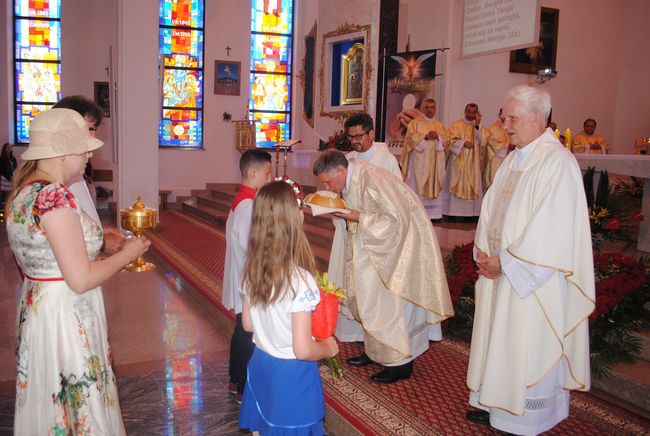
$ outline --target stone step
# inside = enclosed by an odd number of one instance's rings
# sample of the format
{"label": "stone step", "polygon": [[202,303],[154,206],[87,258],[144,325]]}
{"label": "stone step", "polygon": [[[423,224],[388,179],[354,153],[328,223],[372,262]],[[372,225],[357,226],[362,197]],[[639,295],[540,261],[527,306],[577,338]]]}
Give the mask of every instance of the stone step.
{"label": "stone step", "polygon": [[637,408],[646,413],[650,413],[650,362],[646,360],[639,360],[633,363],[621,363],[611,366],[611,376],[604,381],[598,380],[592,378],[592,386],[598,390],[602,391],[611,396],[629,403],[633,408]]}
{"label": "stone step", "polygon": [[232,203],[232,199],[221,198],[206,194],[202,194],[204,195],[199,195],[192,197],[196,200],[197,204],[215,209],[217,212],[228,215]]}
{"label": "stone step", "polygon": [[[326,271],[328,266],[333,234],[333,230],[322,225],[318,225],[305,222],[305,231],[316,260],[317,267],[319,271]],[[185,202],[182,205],[182,210],[186,213],[204,220],[220,228],[225,229],[228,214],[220,209],[211,206],[209,201],[204,198],[199,200],[195,198]],[[219,200],[213,200],[213,202],[219,203]]]}

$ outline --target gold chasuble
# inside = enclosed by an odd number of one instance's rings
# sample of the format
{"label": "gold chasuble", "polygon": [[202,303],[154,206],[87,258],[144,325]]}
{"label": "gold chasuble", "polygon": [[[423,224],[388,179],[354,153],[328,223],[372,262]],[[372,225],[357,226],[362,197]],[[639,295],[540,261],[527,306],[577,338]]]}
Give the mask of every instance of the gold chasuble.
{"label": "gold chasuble", "polygon": [[516,158],[521,150],[510,153],[503,163],[484,199],[475,240],[475,247],[495,257],[505,250],[519,262],[553,270],[550,279],[524,298],[518,295],[505,274],[494,280],[480,276],[476,283],[475,293],[476,305],[467,380],[469,389],[479,395],[479,404],[484,407],[504,411],[520,417],[526,409],[527,391],[542,382],[559,364],[562,388],[566,390],[590,390],[588,316],[594,310],[595,290],[592,250],[588,214],[580,170],[574,156],[561,145],[550,130],[546,131],[528,147],[534,147],[521,159]]}
{"label": "gold chasuble", "polygon": [[465,148],[457,155],[452,155],[450,168],[447,170],[451,172],[449,191],[452,195],[459,199],[466,200],[475,200],[479,198],[479,191],[483,188],[477,185],[477,175],[480,184],[481,165],[480,154],[480,148],[476,136],[477,131],[474,124],[463,119],[461,119],[452,123],[449,129],[449,140],[452,142],[457,140],[466,141],[475,146],[471,149]]}
{"label": "gold chasuble", "polygon": [[598,133],[592,135],[588,135],[583,131],[574,137],[572,144],[572,151],[576,154],[606,154],[608,151],[608,144],[604,136]]}
{"label": "gold chasuble", "polygon": [[[363,325],[364,333],[365,351],[373,361],[384,364],[395,363],[422,353],[429,347],[425,331],[425,350],[412,350],[411,337],[418,335],[431,324],[439,322],[454,315],[438,242],[432,226],[419,199],[408,186],[383,169],[351,158],[347,183],[343,195],[348,207],[360,212],[359,223],[349,222],[346,244],[346,282],[348,294],[348,306],[355,318]],[[405,303],[414,304],[414,310],[426,311],[425,322],[421,325],[413,326],[405,312]]]}
{"label": "gold chasuble", "polygon": [[[407,181],[409,170],[413,171],[417,193],[428,199],[438,198],[443,185],[445,174],[445,152],[436,150],[434,140],[427,140],[428,146],[420,152],[415,148],[422,142],[430,131],[436,131],[446,150],[448,144],[447,132],[442,123],[434,119],[426,119],[421,117],[413,120],[408,124],[403,150],[400,159],[400,163],[403,181]],[[409,167],[409,156],[411,165]]]}
{"label": "gold chasuble", "polygon": [[484,183],[483,188],[485,192],[492,183],[496,172],[507,155],[507,148],[509,143],[509,139],[501,123],[498,121],[483,130],[482,145],[485,149],[484,162],[483,177]]}

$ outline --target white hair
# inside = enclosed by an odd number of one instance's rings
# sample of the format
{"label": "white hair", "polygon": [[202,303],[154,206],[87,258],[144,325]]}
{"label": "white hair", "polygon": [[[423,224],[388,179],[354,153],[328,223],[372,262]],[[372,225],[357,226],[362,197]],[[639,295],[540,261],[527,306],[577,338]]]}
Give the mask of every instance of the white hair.
{"label": "white hair", "polygon": [[538,113],[542,116],[544,120],[548,119],[551,109],[551,96],[546,90],[526,85],[520,85],[509,90],[506,96],[506,100],[511,99],[521,102],[526,107],[530,113]]}

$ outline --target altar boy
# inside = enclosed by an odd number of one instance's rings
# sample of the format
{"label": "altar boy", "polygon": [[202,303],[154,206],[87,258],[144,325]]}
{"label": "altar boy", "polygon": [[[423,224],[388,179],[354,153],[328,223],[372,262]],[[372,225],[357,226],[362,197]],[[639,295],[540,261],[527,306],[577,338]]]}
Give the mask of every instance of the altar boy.
{"label": "altar boy", "polygon": [[244,152],[239,163],[242,178],[242,182],[233,200],[226,225],[226,251],[222,300],[223,305],[229,310],[234,310],[236,317],[236,323],[231,340],[230,349],[229,372],[230,381],[229,388],[230,392],[237,395],[237,399],[240,403],[246,382],[246,368],[253,351],[252,333],[244,331],[242,323],[242,304],[241,281],[246,258],[249,233],[251,225],[253,201],[258,189],[271,180],[271,167],[272,157],[268,152],[257,149],[249,149]]}

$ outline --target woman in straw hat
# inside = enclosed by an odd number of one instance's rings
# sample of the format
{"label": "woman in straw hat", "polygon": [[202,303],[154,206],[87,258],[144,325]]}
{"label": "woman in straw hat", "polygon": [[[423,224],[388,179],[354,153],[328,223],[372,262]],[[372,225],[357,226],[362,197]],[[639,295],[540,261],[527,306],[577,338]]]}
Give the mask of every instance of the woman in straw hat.
{"label": "woman in straw hat", "polygon": [[14,189],[7,206],[7,230],[11,247],[24,277],[17,321],[17,384],[14,429],[16,435],[49,434],[95,434],[118,435],[125,433],[120,411],[115,377],[111,365],[101,284],[131,261],[146,252],[150,242],[143,239],[128,240],[119,252],[99,262],[97,256],[102,244],[103,235],[96,223],[81,210],[63,182],[83,173],[87,160],[104,143],[92,137],[82,116],[70,109],[52,109],[37,115],[30,127],[30,145],[21,157],[27,162],[14,174]]}

